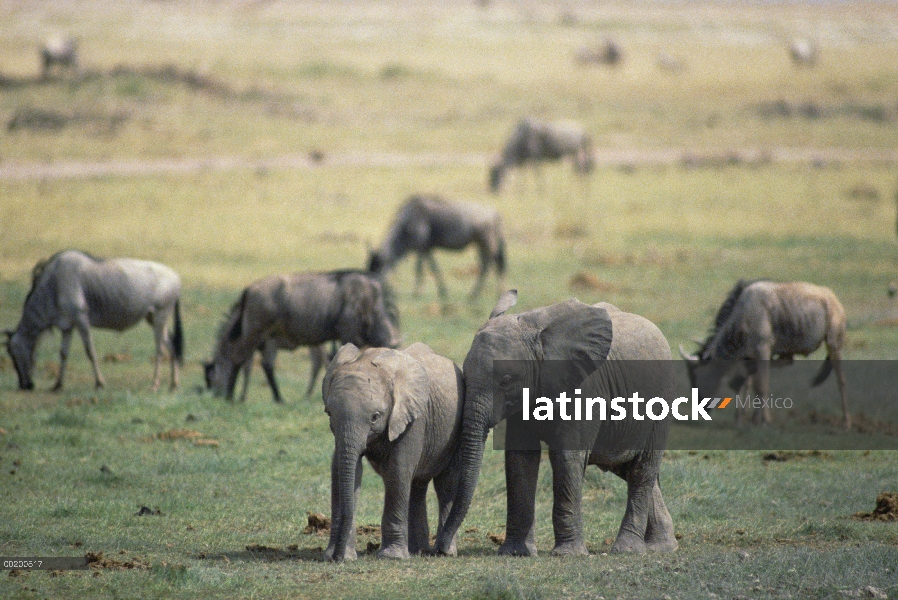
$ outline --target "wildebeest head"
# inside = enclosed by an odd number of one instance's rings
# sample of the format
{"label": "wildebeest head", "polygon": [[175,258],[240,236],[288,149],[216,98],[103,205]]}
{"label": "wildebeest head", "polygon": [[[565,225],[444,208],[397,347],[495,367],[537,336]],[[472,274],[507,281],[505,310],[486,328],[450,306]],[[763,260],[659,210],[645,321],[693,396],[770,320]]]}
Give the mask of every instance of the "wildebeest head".
{"label": "wildebeest head", "polygon": [[36,341],[29,341],[20,333],[7,330],[4,332],[8,337],[6,344],[7,348],[17,374],[19,383],[19,388],[23,390],[34,390],[34,385],[31,375],[33,371]]}
{"label": "wildebeest head", "polygon": [[401,337],[399,332],[398,317],[391,291],[385,282],[381,282],[375,277],[358,274],[351,274],[342,282],[343,294],[343,306],[339,327],[341,340],[345,343],[353,343],[360,347],[370,346],[396,348],[401,344]]}
{"label": "wildebeest head", "polygon": [[386,261],[383,252],[379,250],[371,250],[369,254],[368,271],[377,274],[382,273],[386,268]]}
{"label": "wildebeest head", "polygon": [[[706,344],[695,354],[688,354],[681,344],[680,352],[686,363],[690,386],[697,389],[699,397],[712,396],[719,387],[722,380],[735,367],[735,361],[714,358],[708,349]],[[733,379],[730,385],[735,385],[737,379]]]}

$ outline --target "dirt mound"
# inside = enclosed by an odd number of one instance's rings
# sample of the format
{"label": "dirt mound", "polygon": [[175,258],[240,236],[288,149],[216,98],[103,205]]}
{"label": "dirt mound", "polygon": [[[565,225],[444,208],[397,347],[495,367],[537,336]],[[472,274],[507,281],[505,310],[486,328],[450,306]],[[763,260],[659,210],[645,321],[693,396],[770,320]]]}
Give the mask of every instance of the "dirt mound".
{"label": "dirt mound", "polygon": [[113,558],[104,557],[104,553],[102,551],[95,553],[89,552],[85,554],[90,568],[97,569],[127,570],[132,569],[144,570],[149,569],[149,564],[136,558],[128,560],[120,560]]}
{"label": "dirt mound", "polygon": [[321,513],[307,512],[307,525],[303,532],[305,534],[323,534],[330,531],[331,519]]}
{"label": "dirt mound", "polygon": [[584,271],[579,271],[570,278],[569,287],[572,291],[589,291],[610,292],[616,289],[614,285],[604,281],[594,274]]}
{"label": "dirt mound", "polygon": [[853,514],[853,518],[861,520],[878,521],[898,521],[898,492],[884,492],[877,495],[876,507],[872,513],[865,513],[861,512]]}

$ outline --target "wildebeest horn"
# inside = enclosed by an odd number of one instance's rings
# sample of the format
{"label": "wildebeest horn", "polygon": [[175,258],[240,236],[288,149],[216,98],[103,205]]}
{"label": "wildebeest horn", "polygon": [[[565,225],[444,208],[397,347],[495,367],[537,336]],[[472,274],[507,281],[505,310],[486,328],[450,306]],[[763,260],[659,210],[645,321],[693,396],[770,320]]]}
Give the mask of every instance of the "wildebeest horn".
{"label": "wildebeest horn", "polygon": [[696,355],[687,353],[681,343],[679,346],[679,350],[682,357],[689,362],[693,362],[696,363],[700,361],[700,358]]}

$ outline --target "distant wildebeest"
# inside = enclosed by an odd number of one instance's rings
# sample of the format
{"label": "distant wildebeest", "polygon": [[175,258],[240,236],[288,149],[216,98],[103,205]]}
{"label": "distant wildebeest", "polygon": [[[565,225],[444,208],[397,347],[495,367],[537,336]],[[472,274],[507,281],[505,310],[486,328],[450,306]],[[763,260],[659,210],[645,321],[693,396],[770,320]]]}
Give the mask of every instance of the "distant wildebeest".
{"label": "distant wildebeest", "polygon": [[812,67],[816,64],[818,53],[816,46],[808,40],[804,39],[796,39],[791,42],[789,51],[793,64],[798,67]]}
{"label": "distant wildebeest", "polygon": [[539,179],[539,163],[571,158],[576,172],[582,176],[590,173],[594,165],[591,138],[582,126],[576,123],[567,121],[549,123],[528,117],[521,120],[514,129],[510,138],[506,144],[498,161],[493,164],[489,173],[489,188],[494,193],[498,193],[506,171],[510,168],[532,165]]}
{"label": "distant wildebeest", "polygon": [[898,293],[898,280],[893,280],[895,281],[890,282],[888,289],[888,296],[894,298]]}
{"label": "distant wildebeest", "polygon": [[[803,282],[739,281],[730,292],[716,315],[713,330],[695,355],[689,355],[680,345],[680,352],[686,360],[692,386],[698,388],[700,396],[712,396],[725,376],[734,375],[729,385],[736,391],[747,389],[750,381],[758,398],[766,399],[769,395],[769,367],[790,364],[795,354],[807,356],[825,343],[828,355],[811,385],[821,385],[835,368],[846,430],[852,426],[845,393],[845,379],[841,362],[846,326],[846,317],[842,305],[830,289]],[[754,422],[770,423],[771,417],[768,407],[761,412],[755,412]],[[736,425],[742,425],[744,416],[737,405]]]}
{"label": "distant wildebeest", "polygon": [[582,48],[578,50],[576,57],[578,62],[584,64],[598,64],[610,66],[615,66],[622,62],[623,58],[623,51],[619,43],[612,39],[606,39],[604,43],[597,48]]}
{"label": "distant wildebeest", "polygon": [[390,269],[408,252],[417,253],[415,294],[420,294],[423,280],[424,260],[428,263],[437,283],[440,296],[447,297],[447,288],[431,251],[436,248],[459,251],[474,243],[479,251],[480,265],[477,280],[471,293],[471,299],[476,298],[481,291],[489,267],[495,268],[500,288],[504,289],[506,263],[504,238],[501,217],[495,209],[471,203],[450,202],[437,195],[429,194],[412,195],[399,210],[385,240],[379,249],[372,251],[369,260],[369,270],[374,273],[384,273]]}
{"label": "distant wildebeest", "polygon": [[207,377],[215,394],[232,399],[238,372],[252,357],[256,350],[261,349],[270,360],[262,360],[275,402],[283,402],[274,375],[274,357],[278,348],[294,349],[300,346],[316,347],[333,340],[365,347],[370,346],[396,348],[401,342],[398,326],[398,317],[390,290],[374,275],[361,271],[336,271],[319,273],[303,273],[270,276],[252,283],[244,290],[222,325]]}
{"label": "distant wildebeest", "polygon": [[69,70],[73,71],[77,69],[77,42],[74,38],[58,37],[54,37],[47,41],[41,49],[42,77],[46,79],[50,76],[54,66],[58,66],[60,71]]}
{"label": "distant wildebeest", "polygon": [[[183,336],[179,305],[181,283],[178,275],[171,269],[159,263],[126,258],[100,259],[79,251],[66,250],[38,263],[32,271],[32,286],[25,300],[22,318],[15,331],[5,332],[10,336],[7,345],[18,376],[20,389],[32,390],[34,386],[32,379],[36,346],[41,333],[54,326],[62,331],[59,372],[53,391],[62,389],[72,331],[77,328],[93,368],[97,388],[105,385],[98,366],[90,328],[95,327],[123,331],[145,319],[154,329],[156,354],[152,390],[157,390],[160,383],[160,365],[163,353],[169,349],[171,361],[171,388],[177,388],[179,379],[178,365],[183,359]],[[170,338],[166,325],[172,314],[174,318],[174,329]]]}

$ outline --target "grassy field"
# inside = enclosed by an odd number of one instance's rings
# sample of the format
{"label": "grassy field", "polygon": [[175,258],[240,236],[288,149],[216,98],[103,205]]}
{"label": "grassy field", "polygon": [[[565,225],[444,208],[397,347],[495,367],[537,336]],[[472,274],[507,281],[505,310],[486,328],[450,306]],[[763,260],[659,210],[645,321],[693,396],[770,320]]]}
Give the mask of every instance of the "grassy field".
{"label": "grassy field", "polygon": [[[220,318],[248,282],[271,273],[361,266],[407,195],[424,190],[495,206],[503,213],[509,244],[509,284],[520,289],[520,310],[567,299],[606,300],[656,321],[674,348],[705,333],[721,300],[738,278],[802,279],[831,287],[844,303],[850,321],[846,359],[893,359],[898,347],[898,306],[885,291],[898,272],[895,163],[845,158],[852,151],[892,151],[898,141],[898,7],[889,3],[790,4],[610,2],[516,3],[314,2],[0,2],[0,168],[16,166],[237,157],[234,168],[80,178],[0,179],[0,325],[16,325],[35,261],[67,247],[160,260],[183,276],[187,358],[180,391],[152,394],[151,330],[94,333],[108,387],[97,392],[80,342],[75,340],[64,392],[49,394],[58,361],[58,334],[47,335],[39,349],[35,393],[18,392],[9,357],[0,358],[0,556],[71,556],[103,552],[106,567],[86,573],[0,572],[0,597],[193,597],[754,598],[862,598],[868,587],[898,597],[898,523],[858,521],[851,515],[872,510],[878,493],[898,490],[896,454],[888,451],[795,453],[773,462],[757,451],[668,452],[661,480],[682,546],[674,555],[627,557],[605,555],[623,514],[626,487],[609,475],[589,469],[585,494],[588,559],[551,559],[551,471],[544,467],[538,494],[537,559],[498,559],[490,537],[505,529],[503,455],[489,450],[456,559],[414,558],[402,563],[376,561],[370,554],[346,566],[319,562],[326,536],[304,533],[307,511],[329,513],[331,436],[319,397],[302,400],[309,369],[305,351],[281,355],[277,369],[287,403],[276,407],[258,369],[246,404],[228,404],[203,392],[200,362],[209,358]],[[580,120],[602,153],[631,152],[636,158],[602,163],[584,191],[566,167],[545,167],[545,194],[537,195],[532,176],[514,174],[499,197],[486,192],[486,166],[468,158],[497,152],[517,119],[526,114]],[[411,260],[393,274],[406,342],[423,341],[460,363],[496,296],[468,304],[474,254],[438,255],[452,293],[440,304],[433,284],[413,298]],[[80,38],[82,74],[40,81],[36,48],[53,32],[68,32]],[[610,37],[621,42],[626,56],[618,68],[577,65],[575,53]],[[378,524],[383,485],[368,467],[358,510],[359,524]],[[821,58],[814,69],[793,68],[786,49],[793,36],[816,40]],[[427,154],[446,155],[434,164],[340,163],[330,157]],[[313,168],[255,168],[256,162],[316,151],[326,159]],[[752,156],[798,157],[804,149],[830,149],[837,159],[748,160]],[[674,160],[653,163],[639,156],[672,149]],[[661,54],[680,62],[679,71],[658,68]],[[360,551],[380,540],[376,531],[360,535]]]}

